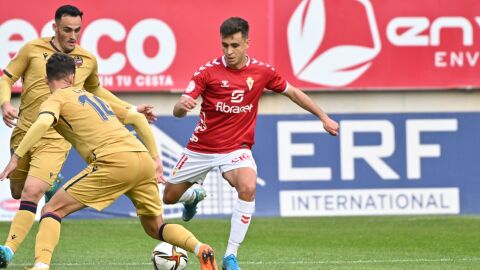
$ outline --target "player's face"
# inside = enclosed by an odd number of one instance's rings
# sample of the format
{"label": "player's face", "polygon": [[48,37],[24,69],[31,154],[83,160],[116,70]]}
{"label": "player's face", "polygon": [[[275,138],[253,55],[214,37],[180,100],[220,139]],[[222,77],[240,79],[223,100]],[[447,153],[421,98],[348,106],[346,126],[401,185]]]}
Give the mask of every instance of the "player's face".
{"label": "player's face", "polygon": [[66,15],[68,16],[62,16],[61,20],[56,23],[54,23],[53,28],[55,32],[55,38],[59,47],[58,49],[62,50],[62,52],[68,53],[74,50],[75,46],[76,45],[80,35],[81,25],[81,17],[79,16],[74,17]]}
{"label": "player's face", "polygon": [[233,35],[222,37],[222,46],[225,58],[227,65],[231,68],[239,69],[243,67],[247,60],[246,55],[246,51],[249,46],[248,43],[248,39],[244,38],[241,32],[238,32]]}

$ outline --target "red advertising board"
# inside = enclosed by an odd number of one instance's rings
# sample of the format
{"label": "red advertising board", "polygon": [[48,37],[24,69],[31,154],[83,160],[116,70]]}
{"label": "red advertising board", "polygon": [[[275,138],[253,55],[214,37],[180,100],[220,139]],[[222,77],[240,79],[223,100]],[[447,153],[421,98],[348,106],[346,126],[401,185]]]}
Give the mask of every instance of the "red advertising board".
{"label": "red advertising board", "polygon": [[[249,54],[256,59],[272,65],[293,85],[310,90],[345,90],[448,89],[479,88],[480,80],[476,74],[479,66],[480,50],[480,8],[476,0],[403,0],[293,0],[285,1],[263,0],[245,0],[240,3],[231,1],[157,0],[137,0],[133,6],[130,2],[107,0],[103,1],[84,0],[70,2],[85,12],[80,44],[98,57],[99,70],[102,84],[111,91],[178,91],[185,87],[193,74],[199,67],[222,54],[219,32],[219,26],[223,20],[231,16],[240,16],[248,20],[251,25]],[[0,69],[4,68],[24,42],[42,36],[54,35],[51,26],[55,9],[65,3],[61,1],[39,1],[27,0],[20,4],[10,1],[3,3],[0,15]]]}

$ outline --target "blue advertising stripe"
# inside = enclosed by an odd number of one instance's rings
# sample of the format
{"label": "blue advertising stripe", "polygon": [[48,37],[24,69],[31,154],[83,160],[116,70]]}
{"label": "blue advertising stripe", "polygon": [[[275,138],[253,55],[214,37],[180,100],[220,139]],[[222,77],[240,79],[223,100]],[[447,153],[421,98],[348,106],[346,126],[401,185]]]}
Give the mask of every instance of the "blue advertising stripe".
{"label": "blue advertising stripe", "polygon": [[[281,214],[280,193],[293,190],[309,191],[376,190],[368,195],[378,194],[378,190],[390,191],[396,199],[401,189],[415,190],[405,195],[414,198],[415,192],[430,188],[458,189],[460,214],[480,214],[480,199],[476,194],[480,184],[477,179],[480,174],[480,168],[477,164],[480,151],[480,113],[414,113],[380,114],[348,114],[330,115],[340,123],[340,136],[333,137],[322,131],[322,124],[310,115],[259,115],[256,130],[256,142],[253,148],[253,152],[258,168],[259,177],[264,181],[265,185],[257,185],[256,208],[256,216],[277,216]],[[179,147],[183,147],[188,140],[198,120],[197,116],[188,116],[181,121],[169,116],[160,116],[155,126],[165,135],[177,142]],[[134,211],[127,200],[122,200],[108,208],[109,212],[123,214]],[[64,174],[72,176],[83,166],[72,155],[66,164]],[[181,155],[173,150],[167,153],[169,158]],[[212,215],[228,215],[229,213],[212,212]],[[225,197],[229,205],[235,198]]]}

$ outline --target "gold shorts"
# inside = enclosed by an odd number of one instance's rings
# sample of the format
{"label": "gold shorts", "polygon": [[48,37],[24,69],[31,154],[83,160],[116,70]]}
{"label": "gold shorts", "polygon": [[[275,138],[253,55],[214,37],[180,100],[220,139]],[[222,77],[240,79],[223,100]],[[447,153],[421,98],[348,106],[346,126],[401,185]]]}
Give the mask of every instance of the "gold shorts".
{"label": "gold shorts", "polygon": [[[47,182],[51,185],[61,170],[72,144],[62,138],[42,138],[39,142],[32,147],[19,161],[17,168],[10,176],[10,180],[14,182],[24,182],[28,176],[33,176]],[[12,154],[18,146],[26,133],[26,132],[16,127],[13,131],[10,142],[10,146]]]}
{"label": "gold shorts", "polygon": [[100,211],[107,207],[124,194],[132,201],[137,210],[137,215],[148,216],[158,216],[162,214],[162,205],[159,194],[158,186],[155,175],[155,165],[150,155],[146,152],[119,152],[103,156],[89,164],[85,169],[67,182],[63,186],[67,193],[83,204]]}

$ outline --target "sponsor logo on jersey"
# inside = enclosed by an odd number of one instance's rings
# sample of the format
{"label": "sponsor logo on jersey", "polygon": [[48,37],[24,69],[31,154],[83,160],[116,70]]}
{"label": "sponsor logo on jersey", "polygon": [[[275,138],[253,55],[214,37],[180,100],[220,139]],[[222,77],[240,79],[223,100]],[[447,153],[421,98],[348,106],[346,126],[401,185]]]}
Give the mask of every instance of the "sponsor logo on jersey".
{"label": "sponsor logo on jersey", "polygon": [[218,111],[224,113],[231,113],[235,114],[244,113],[248,113],[252,111],[253,106],[254,105],[250,104],[243,106],[232,106],[227,104],[223,102],[217,102],[215,107],[216,111]]}
{"label": "sponsor logo on jersey", "polygon": [[244,95],[244,90],[234,90],[232,93],[231,98],[231,102],[234,103],[239,103],[243,101]]}
{"label": "sponsor logo on jersey", "polygon": [[199,121],[196,127],[195,128],[194,133],[202,132],[206,130],[207,130],[206,120],[206,116],[204,112],[201,112],[199,116]]}

